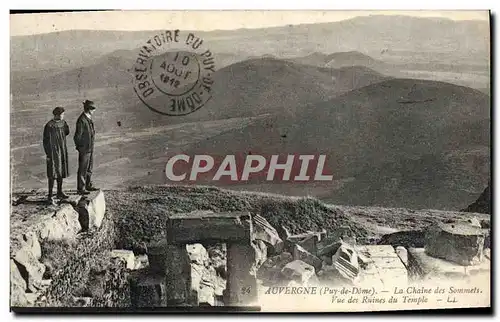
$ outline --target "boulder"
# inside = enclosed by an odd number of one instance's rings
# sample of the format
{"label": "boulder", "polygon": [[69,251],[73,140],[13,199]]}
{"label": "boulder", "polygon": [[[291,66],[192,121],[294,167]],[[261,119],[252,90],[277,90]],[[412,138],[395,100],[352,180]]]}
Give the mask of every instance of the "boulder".
{"label": "boulder", "polygon": [[485,236],[481,229],[468,224],[458,223],[452,223],[448,224],[438,223],[429,228],[426,235],[425,251],[428,255],[457,263],[465,266],[478,264],[482,262]]}
{"label": "boulder", "polygon": [[87,227],[82,227],[83,230],[92,229],[98,229],[101,227],[104,217],[106,209],[104,193],[100,191],[95,194],[92,194],[88,196],[83,196],[78,202],[76,208],[78,212],[81,223],[86,223],[81,226],[89,226]]}
{"label": "boulder", "polygon": [[136,260],[133,251],[129,250],[112,250],[110,254],[111,258],[118,258],[124,261],[127,269],[132,270],[136,268]]}
{"label": "boulder", "polygon": [[65,204],[51,216],[37,224],[37,225],[34,229],[37,233],[39,241],[46,240],[46,241],[65,240],[70,240],[75,238],[78,233],[82,228],[79,221],[79,216],[77,212],[70,204]]}
{"label": "boulder", "polygon": [[276,254],[282,251],[283,247],[283,240],[279,237],[278,233],[274,227],[272,227],[266,219],[259,215],[256,215],[252,217],[253,223],[253,235],[255,240],[260,240],[265,242],[268,246],[269,250],[272,254]]}
{"label": "boulder", "polygon": [[299,245],[294,245],[293,252],[293,259],[296,260],[300,260],[314,267],[315,268],[315,272],[318,272],[321,268],[323,263],[321,259],[312,254]]}
{"label": "boulder", "polygon": [[315,276],[315,272],[314,267],[300,260],[295,260],[285,265],[281,271],[282,276],[286,278],[286,279],[290,281],[294,281],[302,285],[307,285],[315,280],[310,280]]}

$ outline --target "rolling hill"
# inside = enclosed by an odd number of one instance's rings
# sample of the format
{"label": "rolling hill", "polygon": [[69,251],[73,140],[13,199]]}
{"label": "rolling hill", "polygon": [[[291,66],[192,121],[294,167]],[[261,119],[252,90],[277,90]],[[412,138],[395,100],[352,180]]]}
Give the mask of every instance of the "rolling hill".
{"label": "rolling hill", "polygon": [[[327,153],[327,167],[333,170],[334,179],[355,178],[345,188],[347,193],[331,192],[331,201],[353,204],[405,205],[405,201],[413,207],[426,207],[447,209],[461,207],[457,202],[464,202],[458,198],[448,199],[448,203],[436,200],[439,191],[447,186],[437,178],[446,177],[453,189],[472,190],[483,189],[489,173],[489,125],[490,113],[488,96],[474,89],[439,82],[405,79],[393,79],[356,89],[325,102],[307,106],[302,115],[274,116],[256,122],[242,129],[227,132],[194,145],[188,154],[205,153],[220,155],[235,153],[269,154]],[[468,161],[459,157],[479,147],[477,162],[470,166],[464,166]],[[476,181],[465,189],[458,176],[462,178],[476,176]],[[413,184],[412,190],[395,199],[391,194]],[[363,200],[362,190],[377,195]],[[402,180],[392,180],[401,175],[406,177]],[[470,179],[461,181],[470,183]],[[474,192],[466,193],[475,196]]]}
{"label": "rolling hill", "polygon": [[[288,58],[307,55],[315,51],[331,53],[357,50],[377,59],[384,57],[397,62],[402,59],[415,63],[433,61],[450,64],[468,63],[472,64],[489,65],[489,23],[485,21],[457,21],[439,18],[420,18],[405,16],[393,16],[373,15],[328,23],[293,25],[272,28],[244,29],[226,31],[216,30],[196,33],[203,37],[213,52],[234,54],[245,57],[267,55],[273,55],[279,58]],[[19,36],[11,37],[11,71],[20,71],[87,66],[102,56],[117,50],[133,50],[154,35],[157,31],[107,31],[75,30],[28,36]]]}
{"label": "rolling hill", "polygon": [[[189,121],[201,119],[215,119],[256,115],[268,113],[293,113],[306,103],[322,101],[354,89],[387,79],[387,77],[367,68],[355,66],[337,69],[314,67],[271,58],[259,58],[236,63],[217,70],[214,76],[213,97],[202,109],[191,115],[173,120],[165,117],[159,119],[154,114],[155,124],[164,124],[161,120],[169,124],[179,121]],[[35,78],[13,81],[12,86],[12,93],[42,93],[66,91],[84,92],[93,89],[101,89],[108,92],[107,96],[123,104],[122,112],[145,110],[144,106],[134,95],[131,84],[132,75],[129,70],[130,66],[126,57],[130,52],[120,52],[102,58],[92,65],[52,75],[39,75]],[[156,100],[159,105],[169,99],[164,96],[159,96]],[[147,113],[153,113],[146,109]]]}

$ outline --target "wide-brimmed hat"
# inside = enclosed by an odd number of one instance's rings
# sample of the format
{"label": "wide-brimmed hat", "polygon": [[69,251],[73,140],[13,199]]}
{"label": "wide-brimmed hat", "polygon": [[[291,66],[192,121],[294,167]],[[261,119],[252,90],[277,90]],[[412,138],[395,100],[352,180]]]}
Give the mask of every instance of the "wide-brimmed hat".
{"label": "wide-brimmed hat", "polygon": [[60,115],[65,112],[65,109],[62,107],[56,107],[53,111],[53,115],[57,116]]}
{"label": "wide-brimmed hat", "polygon": [[96,108],[96,107],[93,101],[87,100],[86,99],[83,103],[84,107],[85,108],[93,110],[97,109]]}

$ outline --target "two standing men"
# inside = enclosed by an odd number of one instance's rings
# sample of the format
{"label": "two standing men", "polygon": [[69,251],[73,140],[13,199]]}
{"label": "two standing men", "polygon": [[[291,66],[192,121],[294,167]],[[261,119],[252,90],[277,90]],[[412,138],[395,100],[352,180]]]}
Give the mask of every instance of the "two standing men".
{"label": "two standing men", "polygon": [[[54,181],[57,181],[57,198],[62,199],[68,199],[67,195],[63,193],[62,188],[63,179],[69,177],[68,154],[66,144],[66,136],[69,135],[69,127],[64,119],[64,108],[60,107],[56,107],[53,111],[54,118],[45,125],[43,136],[43,144],[47,160],[48,194],[48,199],[52,201]],[[84,111],[79,117],[76,123],[76,130],[74,136],[74,141],[78,154],[78,163],[77,188],[78,194],[85,195],[89,194],[89,191],[99,190],[93,186],[91,180],[93,161],[93,155],[95,132],[92,116],[93,112],[96,108],[93,101],[86,100],[83,104]]]}

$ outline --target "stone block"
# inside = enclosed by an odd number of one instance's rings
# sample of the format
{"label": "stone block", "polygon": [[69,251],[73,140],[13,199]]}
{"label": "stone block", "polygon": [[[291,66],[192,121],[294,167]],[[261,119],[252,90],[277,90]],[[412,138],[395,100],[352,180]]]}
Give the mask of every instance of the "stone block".
{"label": "stone block", "polygon": [[299,245],[294,245],[293,252],[293,259],[296,260],[300,260],[314,267],[316,273],[317,272],[321,269],[323,263],[321,259],[312,254]]}
{"label": "stone block", "polygon": [[179,244],[208,243],[206,244],[223,242],[234,243],[250,243],[252,240],[252,221],[249,212],[232,212],[230,213],[203,213],[196,216],[188,214],[176,214],[169,217],[167,224],[167,236],[169,244]]}
{"label": "stone block", "polygon": [[425,250],[428,255],[454,262],[458,264],[467,266],[481,263],[483,256],[484,241],[485,237],[481,229],[468,224],[458,223],[451,223],[449,224],[439,223],[428,228],[426,236]]}
{"label": "stone block", "polygon": [[359,267],[357,254],[356,250],[352,246],[342,243],[335,254],[332,258],[333,265],[332,266],[338,271],[339,275],[346,279],[346,280],[355,281],[358,276],[359,272]]}
{"label": "stone block", "polygon": [[307,285],[314,276],[315,278],[315,271],[314,267],[300,260],[294,260],[284,266],[281,272],[286,279],[290,281],[294,281],[302,285]]}
{"label": "stone block", "polygon": [[176,305],[184,303],[189,303],[191,299],[192,269],[191,261],[188,255],[185,245],[181,246],[173,245],[166,245],[166,254],[168,259],[166,262],[166,288],[168,296],[168,305]]}
{"label": "stone block", "polygon": [[111,258],[119,258],[125,262],[126,266],[127,269],[131,270],[135,269],[136,265],[136,260],[133,251],[129,250],[112,250],[111,253]]}
{"label": "stone block", "polygon": [[136,271],[130,280],[130,291],[131,307],[163,307],[167,306],[167,295],[169,296],[165,282],[165,275],[150,274],[142,271]]}
{"label": "stone block", "polygon": [[281,252],[284,246],[283,240],[279,237],[278,233],[274,227],[272,227],[266,219],[259,215],[255,215],[252,219],[253,229],[253,235],[255,240],[259,240],[264,241],[267,245],[270,253],[275,254]]}

